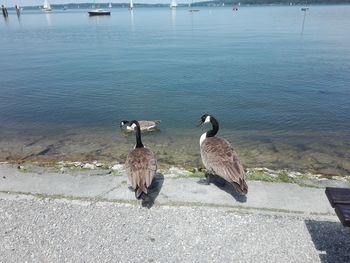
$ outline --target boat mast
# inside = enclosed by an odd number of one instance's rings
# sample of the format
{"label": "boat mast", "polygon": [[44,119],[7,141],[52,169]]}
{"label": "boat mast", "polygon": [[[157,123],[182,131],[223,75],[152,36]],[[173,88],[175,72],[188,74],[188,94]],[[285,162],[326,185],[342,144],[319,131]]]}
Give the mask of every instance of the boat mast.
{"label": "boat mast", "polygon": [[172,0],[170,7],[171,8],[176,8],[177,6],[176,0]]}

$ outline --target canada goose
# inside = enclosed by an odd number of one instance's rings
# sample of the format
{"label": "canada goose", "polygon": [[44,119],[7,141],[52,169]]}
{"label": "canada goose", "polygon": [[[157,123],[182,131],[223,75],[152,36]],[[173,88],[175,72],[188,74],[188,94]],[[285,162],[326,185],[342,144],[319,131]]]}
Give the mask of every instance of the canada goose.
{"label": "canada goose", "polygon": [[[158,128],[158,125],[162,122],[159,120],[149,120],[151,121],[145,120],[141,120],[137,122],[140,124],[140,129],[142,132],[147,131],[152,131]],[[120,122],[120,128],[125,131],[128,132],[132,132],[133,130],[131,127],[131,123],[128,121],[123,120],[123,121]]]}
{"label": "canada goose", "polygon": [[141,140],[141,135],[140,126],[138,122],[134,120],[130,122],[130,127],[134,129],[136,133],[136,144],[134,149],[128,154],[125,165],[129,180],[132,188],[135,192],[136,199],[144,199],[148,192],[148,188],[151,184],[154,177],[156,173],[157,166],[155,157],[152,151],[144,147]]}
{"label": "canada goose", "polygon": [[[222,138],[215,137],[219,129],[219,123],[212,115],[205,114],[201,117],[200,124],[211,122],[212,126],[212,130],[210,130],[201,135],[200,140],[200,145],[201,155],[202,161],[207,171],[211,173],[215,174],[221,177],[233,185],[237,185],[239,190],[243,194],[247,194],[248,190],[248,187],[245,181],[245,173],[242,165],[238,157],[231,144],[226,140]],[[209,183],[208,175],[206,175],[207,183]]]}

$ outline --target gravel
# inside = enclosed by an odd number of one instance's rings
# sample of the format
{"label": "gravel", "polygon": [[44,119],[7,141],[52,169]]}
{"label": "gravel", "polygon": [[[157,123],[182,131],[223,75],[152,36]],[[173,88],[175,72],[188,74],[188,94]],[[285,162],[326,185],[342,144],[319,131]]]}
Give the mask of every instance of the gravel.
{"label": "gravel", "polygon": [[350,233],[337,222],[327,221],[321,218],[308,218],[292,215],[249,212],[243,210],[209,207],[155,206],[149,209],[127,204],[109,203],[100,203],[92,204],[88,202],[44,199],[0,199],[0,262],[119,262],[321,262],[350,262]]}

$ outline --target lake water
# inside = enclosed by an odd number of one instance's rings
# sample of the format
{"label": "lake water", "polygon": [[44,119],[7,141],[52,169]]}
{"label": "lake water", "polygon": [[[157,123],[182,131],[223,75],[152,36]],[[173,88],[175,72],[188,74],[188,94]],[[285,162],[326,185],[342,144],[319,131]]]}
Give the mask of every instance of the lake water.
{"label": "lake water", "polygon": [[119,120],[144,119],[161,119],[160,132],[146,134],[143,138],[144,144],[153,149],[157,156],[160,165],[200,166],[199,137],[206,130],[195,126],[202,114],[211,112],[220,122],[220,135],[233,143],[245,166],[254,167],[284,168],[330,174],[350,175],[350,6],[311,6],[308,12],[301,12],[300,6],[272,7],[241,7],[237,13],[228,8],[200,8],[200,12],[189,12],[187,8],[172,10],[165,8],[136,8],[133,12],[120,8],[113,8],[111,17],[89,17],[86,10],[53,11],[49,14],[24,9],[20,19],[11,11],[8,19],[0,18],[0,160],[95,160],[124,162],[127,153],[134,143],[134,137],[123,135],[119,129]]}

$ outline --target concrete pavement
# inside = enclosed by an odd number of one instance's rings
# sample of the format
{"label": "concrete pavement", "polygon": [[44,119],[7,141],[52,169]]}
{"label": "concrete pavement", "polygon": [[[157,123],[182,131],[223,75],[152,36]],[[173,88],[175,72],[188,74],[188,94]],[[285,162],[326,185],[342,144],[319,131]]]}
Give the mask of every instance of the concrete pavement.
{"label": "concrete pavement", "polygon": [[237,196],[232,188],[220,188],[214,184],[208,185],[197,184],[198,178],[174,178],[166,174],[159,174],[155,189],[152,193],[151,209],[143,208],[128,189],[126,177],[84,172],[59,173],[46,171],[24,172],[9,166],[0,166],[0,262],[156,262],[350,262],[350,237],[349,230],[342,227],[325,197],[323,189],[301,187],[295,184],[271,183],[248,181],[249,191],[246,199]]}
{"label": "concrete pavement", "polygon": [[[215,184],[205,185],[198,184],[199,178],[174,178],[170,177],[166,174],[159,174],[157,177],[157,190],[154,197],[156,205],[166,205],[173,204],[205,206],[238,207],[246,209],[259,209],[275,211],[291,212],[296,213],[334,215],[334,211],[329,204],[323,190],[325,189],[302,187],[296,184],[282,183],[272,183],[253,181],[248,181],[249,191],[247,198],[237,195],[235,190],[229,184],[224,187],[219,187]],[[106,171],[104,175],[90,175],[85,172],[78,173],[76,172],[62,174],[50,172],[39,173],[23,172],[10,166],[0,166],[0,191],[4,192],[30,194],[37,194],[55,197],[65,197],[73,199],[84,199],[109,201],[132,202],[136,202],[134,195],[128,188],[126,176],[118,176],[108,175]]]}

